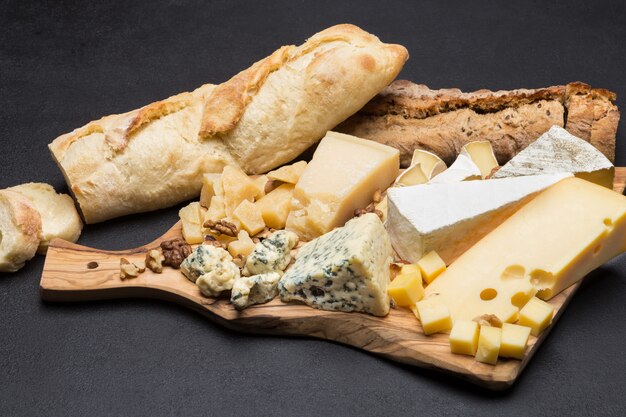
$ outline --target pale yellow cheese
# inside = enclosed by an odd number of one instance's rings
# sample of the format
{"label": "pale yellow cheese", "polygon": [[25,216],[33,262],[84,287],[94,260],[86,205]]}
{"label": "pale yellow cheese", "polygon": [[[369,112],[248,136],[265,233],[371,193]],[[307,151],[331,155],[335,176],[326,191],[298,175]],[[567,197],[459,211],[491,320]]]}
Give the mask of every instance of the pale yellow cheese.
{"label": "pale yellow cheese", "polygon": [[490,141],[474,141],[464,145],[461,152],[467,155],[478,167],[481,173],[483,179],[490,175],[493,169],[499,166],[491,145]]}
{"label": "pale yellow cheese", "polygon": [[242,228],[248,232],[250,236],[253,236],[260,232],[265,228],[265,224],[259,208],[253,203],[248,200],[243,200],[233,212],[233,219],[238,220],[240,223]]}
{"label": "pale yellow cheese", "polygon": [[208,208],[210,207],[211,200],[213,196],[218,195],[223,195],[223,190],[221,184],[221,174],[211,173],[204,173],[202,179],[202,187],[200,197],[200,203],[203,207]]}
{"label": "pale yellow cheese", "polygon": [[525,326],[530,328],[531,332],[534,336],[538,336],[542,331],[550,325],[554,314],[554,309],[550,304],[535,297],[534,297],[528,301],[520,311],[519,315],[518,324],[521,326]]}
{"label": "pale yellow cheese", "polygon": [[501,339],[502,331],[500,328],[488,326],[480,326],[480,331],[477,350],[476,352],[475,359],[479,362],[495,365],[497,361],[501,345]]}
{"label": "pale yellow cheese", "polygon": [[300,161],[293,164],[284,166],[276,170],[268,172],[267,177],[270,179],[292,184],[296,184],[307,166],[307,161]]}
{"label": "pale yellow cheese", "polygon": [[436,155],[430,152],[420,149],[415,149],[413,155],[411,162],[411,166],[419,164],[421,169],[427,178],[430,179],[446,170],[446,166],[443,160]]}
{"label": "pale yellow cheese", "polygon": [[370,203],[376,190],[385,190],[399,174],[399,151],[394,148],[371,141],[329,131],[319,145],[311,161],[300,178],[294,190],[290,213],[287,221],[286,228],[297,233],[302,240],[310,240],[344,224],[348,220],[353,217],[355,209],[365,207]]}
{"label": "pale yellow cheese", "polygon": [[240,230],[238,233],[237,240],[230,242],[228,246],[228,251],[234,259],[239,255],[246,257],[254,250],[255,244],[251,238],[246,230]]}
{"label": "pale yellow cheese", "polygon": [[224,206],[224,197],[221,195],[214,195],[211,199],[210,205],[205,215],[204,219],[205,221],[209,220],[216,221],[220,220],[226,217]]}
{"label": "pale yellow cheese", "polygon": [[256,201],[266,195],[265,188],[267,184],[270,180],[269,179],[266,175],[261,175],[253,179],[254,183],[258,189],[258,194],[254,197]]}
{"label": "pale yellow cheese", "polygon": [[260,209],[263,220],[267,226],[276,229],[284,229],[290,209],[294,185],[290,184],[283,184],[278,187],[267,194],[255,203],[258,208]]}
{"label": "pale yellow cheese", "polygon": [[451,352],[457,354],[463,354],[473,356],[476,354],[478,344],[479,332],[479,326],[477,322],[464,320],[455,320],[449,336],[449,341]]}
{"label": "pale yellow cheese", "polygon": [[452,322],[449,309],[446,305],[438,302],[432,298],[430,299],[424,299],[416,303],[417,315],[422,325],[423,330],[426,335],[447,331],[452,328]]}
{"label": "pale yellow cheese", "polygon": [[396,276],[392,282],[388,286],[387,290],[389,295],[398,306],[408,307],[414,304],[418,301],[422,299],[424,292],[421,276],[419,272],[413,272],[411,273],[402,273]]}
{"label": "pale yellow cheese", "polygon": [[529,327],[517,325],[515,324],[505,323],[502,326],[501,341],[499,356],[508,358],[523,359],[526,347],[531,331]]}
{"label": "pale yellow cheese", "polygon": [[443,272],[445,271],[446,267],[445,263],[437,253],[437,252],[433,250],[428,253],[421,258],[417,263],[419,267],[422,274],[422,277],[427,284],[429,284]]}
{"label": "pale yellow cheese", "polygon": [[239,168],[234,166],[229,165],[224,167],[221,177],[221,183],[223,188],[224,202],[224,209],[227,217],[232,216],[235,209],[239,206],[242,201],[246,200],[253,202],[255,198],[261,191],[259,186]]}
{"label": "pale yellow cheese", "polygon": [[399,175],[394,183],[394,186],[409,186],[427,183],[429,179],[423,171],[419,163],[408,167],[403,173]]}
{"label": "pale yellow cheese", "polygon": [[561,181],[540,194],[463,254],[426,288],[426,297],[431,296],[448,306],[454,319],[469,319],[486,314],[494,314],[503,322],[516,322],[520,308],[537,293],[541,298],[548,299],[581,279],[588,273],[624,251],[626,247],[626,197],[590,182],[571,177]]}
{"label": "pale yellow cheese", "polygon": [[204,214],[199,202],[193,202],[179,210],[179,216],[181,220],[183,237],[187,243],[192,244],[202,243],[203,239],[202,226]]}
{"label": "pale yellow cheese", "polygon": [[415,273],[420,274],[420,280],[421,278],[421,270],[418,264],[404,264],[401,268],[400,274],[404,274]]}

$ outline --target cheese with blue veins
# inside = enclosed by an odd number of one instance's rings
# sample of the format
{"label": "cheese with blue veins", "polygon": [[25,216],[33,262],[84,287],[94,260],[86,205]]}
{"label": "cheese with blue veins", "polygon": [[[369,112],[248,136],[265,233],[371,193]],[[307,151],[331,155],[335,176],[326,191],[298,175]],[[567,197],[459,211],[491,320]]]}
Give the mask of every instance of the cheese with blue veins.
{"label": "cheese with blue veins", "polygon": [[282,301],[300,301],[319,309],[350,312],[354,311],[368,313],[378,316],[386,316],[391,305],[386,291],[390,278],[389,265],[392,261],[392,250],[390,240],[377,214],[369,213],[351,220],[343,227],[337,228],[308,243],[299,250],[296,261],[279,282],[279,293]]}
{"label": "cheese with blue veins", "polygon": [[212,245],[200,245],[182,262],[180,268],[182,272],[188,279],[196,284],[204,295],[209,296],[218,296],[224,291],[231,289],[236,278],[240,277],[240,269],[235,265],[231,256],[226,250]]}
{"label": "cheese with blue veins", "polygon": [[235,279],[231,292],[231,302],[237,310],[241,310],[252,305],[266,303],[270,301],[278,295],[278,288],[277,286],[281,276],[277,271],[248,277],[242,277]]}
{"label": "cheese with blue veins", "polygon": [[291,261],[291,257],[290,252],[298,242],[298,237],[295,233],[290,231],[280,230],[272,234],[267,238],[263,239],[260,243],[256,244],[252,252],[246,259],[245,267],[242,275],[249,276],[273,272],[277,272],[282,275],[282,273]]}

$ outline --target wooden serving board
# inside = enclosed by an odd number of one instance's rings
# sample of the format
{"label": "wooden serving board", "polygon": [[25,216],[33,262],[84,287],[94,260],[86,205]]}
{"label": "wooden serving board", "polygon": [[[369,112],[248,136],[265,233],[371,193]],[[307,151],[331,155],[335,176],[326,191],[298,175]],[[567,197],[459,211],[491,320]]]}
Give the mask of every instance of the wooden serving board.
{"label": "wooden serving board", "polygon": [[[436,368],[494,390],[502,390],[511,386],[549,332],[549,328],[538,338],[531,336],[524,360],[502,359],[494,366],[476,362],[471,356],[450,354],[447,335],[424,336],[420,323],[409,310],[402,308],[392,309],[389,315],[383,318],[357,313],[332,312],[314,309],[302,304],[286,304],[277,299],[269,303],[250,307],[240,312],[234,309],[227,299],[208,298],[201,295],[197,287],[176,270],[166,267],[161,275],[148,270],[135,279],[123,280],[119,278],[120,256],[132,261],[143,261],[147,250],[158,246],[161,241],[181,237],[180,223],[177,223],[160,238],[142,247],[123,251],[104,251],[74,244],[58,239],[54,240],[49,248],[40,282],[42,298],[49,301],[81,301],[133,297],[146,297],[168,300],[190,307],[223,326],[240,331],[266,334],[307,336],[331,340],[354,346],[399,362],[421,367]],[[555,323],[578,288],[577,283],[549,301],[556,308]],[[626,168],[617,168],[615,190],[623,193],[626,182]]]}

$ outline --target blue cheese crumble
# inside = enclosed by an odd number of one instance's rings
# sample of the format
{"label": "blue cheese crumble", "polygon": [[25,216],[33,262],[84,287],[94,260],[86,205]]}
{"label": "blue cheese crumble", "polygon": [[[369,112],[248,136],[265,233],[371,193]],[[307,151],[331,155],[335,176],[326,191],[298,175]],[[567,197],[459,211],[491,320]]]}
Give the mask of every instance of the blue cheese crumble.
{"label": "blue cheese crumble", "polygon": [[231,289],[236,278],[240,278],[240,269],[234,264],[232,256],[226,250],[210,245],[200,245],[182,262],[180,268],[182,272],[187,278],[198,286],[202,294],[214,297],[218,296],[223,292]]}
{"label": "blue cheese crumble", "polygon": [[370,213],[348,221],[344,227],[338,228],[308,243],[300,249],[295,263],[285,274],[278,284],[281,301],[301,301],[313,307],[326,310],[366,312],[378,316],[385,316],[389,313],[390,303],[387,293],[387,286],[390,279],[389,265],[392,261],[392,249],[389,237],[383,225],[376,214]]}
{"label": "blue cheese crumble", "polygon": [[237,310],[241,310],[251,305],[267,303],[278,295],[278,288],[277,286],[281,276],[277,271],[248,277],[243,277],[237,278],[234,282],[231,293],[231,302]]}
{"label": "blue cheese crumble", "polygon": [[277,272],[282,274],[291,261],[291,257],[290,252],[298,242],[298,236],[293,232],[284,230],[280,230],[271,234],[268,238],[264,239],[256,245],[254,249],[247,258],[242,275],[249,276],[273,272]]}

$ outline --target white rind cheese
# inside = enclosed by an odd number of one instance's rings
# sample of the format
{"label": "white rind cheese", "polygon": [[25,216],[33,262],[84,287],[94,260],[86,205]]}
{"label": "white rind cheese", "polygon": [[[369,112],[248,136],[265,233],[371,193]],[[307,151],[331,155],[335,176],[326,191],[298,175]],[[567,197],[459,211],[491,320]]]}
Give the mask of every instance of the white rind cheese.
{"label": "white rind cheese", "polygon": [[242,277],[235,279],[231,292],[231,302],[237,310],[241,310],[252,305],[266,303],[270,301],[278,295],[278,288],[277,286],[281,276],[278,272],[271,272],[269,273],[261,274],[248,277]]}
{"label": "white rind cheese", "polygon": [[231,289],[235,279],[240,277],[240,273],[239,269],[233,262],[231,255],[224,249],[209,245],[200,245],[182,262],[180,267],[182,272],[188,279],[196,284],[204,295],[214,297],[219,295],[224,291]]}
{"label": "white rind cheese", "polygon": [[426,254],[434,249],[448,265],[481,238],[496,227],[539,192],[571,175],[566,173],[559,174],[491,180],[419,185],[410,187],[394,188],[388,190],[388,215],[386,225],[393,247],[402,259],[411,262],[417,262]]}
{"label": "white rind cheese", "polygon": [[290,252],[298,242],[298,236],[293,232],[282,230],[272,234],[267,238],[256,244],[252,252],[246,259],[245,267],[242,275],[249,276],[273,272],[281,274],[289,264],[291,260]]}
{"label": "white rind cheese", "polygon": [[429,182],[434,184],[451,183],[482,179],[480,168],[474,163],[468,154],[462,152],[448,169],[433,177]]}
{"label": "white rind cheese", "polygon": [[495,173],[491,178],[500,178],[569,172],[578,177],[612,189],[614,177],[614,167],[604,155],[592,145],[584,140],[572,135],[561,127],[553,126],[550,130],[542,135],[534,142],[529,145]]}
{"label": "white rind cheese", "polygon": [[285,274],[279,283],[280,298],[284,301],[301,301],[313,307],[326,310],[366,312],[378,316],[384,316],[389,313],[390,304],[387,292],[387,286],[390,279],[389,264],[392,260],[392,248],[384,227],[376,214],[370,213],[349,221],[344,227],[338,228],[308,243],[300,249],[295,263]]}

